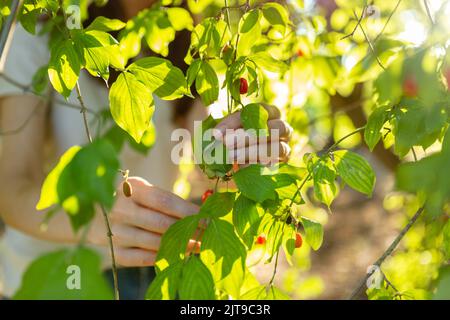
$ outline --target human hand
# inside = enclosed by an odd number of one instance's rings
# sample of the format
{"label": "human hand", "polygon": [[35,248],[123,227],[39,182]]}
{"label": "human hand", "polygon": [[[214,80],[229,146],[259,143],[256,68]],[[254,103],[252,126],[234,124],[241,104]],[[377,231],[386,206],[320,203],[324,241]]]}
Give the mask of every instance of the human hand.
{"label": "human hand", "polygon": [[240,165],[255,163],[268,164],[274,164],[278,162],[285,162],[289,159],[290,149],[288,144],[293,130],[288,123],[280,119],[280,112],[275,106],[263,105],[268,112],[269,116],[268,124],[269,136],[256,139],[242,128],[241,116],[241,112],[239,111],[225,117],[215,128],[214,137],[223,142],[229,151],[229,160]]}
{"label": "human hand", "polygon": [[[109,216],[111,227],[116,262],[122,266],[150,266],[154,264],[157,252],[160,246],[162,234],[174,223],[181,218],[198,213],[200,207],[181,198],[174,194],[154,186],[142,178],[136,177],[131,177],[127,180],[130,184],[133,192],[129,198],[123,194],[122,183],[117,190],[116,202]],[[89,237],[92,243],[100,245],[107,245],[106,231],[103,219],[96,219],[92,232]],[[191,241],[188,250],[199,245]]]}

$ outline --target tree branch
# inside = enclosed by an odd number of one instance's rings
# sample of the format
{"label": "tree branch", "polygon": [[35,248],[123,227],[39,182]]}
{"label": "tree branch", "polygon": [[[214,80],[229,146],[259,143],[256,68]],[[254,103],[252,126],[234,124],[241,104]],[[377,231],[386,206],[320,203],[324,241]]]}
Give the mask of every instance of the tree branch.
{"label": "tree branch", "polygon": [[0,72],[3,71],[4,63],[5,63],[8,50],[11,43],[14,27],[14,23],[16,19],[17,14],[21,8],[22,0],[13,0],[10,7],[11,11],[10,15],[6,18],[0,32]]}
{"label": "tree branch", "polygon": [[353,37],[358,27],[361,23],[364,16],[364,14],[367,8],[367,6],[364,6],[361,13],[360,17],[358,18],[355,12],[354,10],[354,12],[356,16],[357,22],[357,23],[351,33],[348,34],[341,38],[341,40],[343,40],[350,37]]}
{"label": "tree branch", "polygon": [[[47,98],[47,96],[43,94],[37,92],[32,89],[30,85],[25,85],[17,81],[4,73],[0,73],[0,78],[2,78],[9,83],[16,87],[20,89],[25,93],[29,93],[42,98]],[[81,110],[80,106],[76,104],[71,103],[62,99],[56,99],[58,98],[54,99],[53,100],[62,105],[73,109]],[[87,108],[85,110],[89,113],[95,115],[93,116],[98,116],[97,112],[91,109]]]}
{"label": "tree branch", "polygon": [[423,0],[424,5],[426,10],[427,15],[430,20],[432,25],[434,25],[434,20],[431,14],[430,8],[429,7],[428,2],[427,0]]}
{"label": "tree branch", "polygon": [[[368,36],[364,30],[363,26],[360,23],[359,26],[372,52],[375,57],[376,60],[380,67],[384,70],[386,70],[386,69],[382,63],[379,58],[371,41]],[[353,11],[356,18],[357,18],[357,16],[356,11]]]}
{"label": "tree branch", "polygon": [[402,0],[398,0],[398,1],[392,12],[390,14],[387,20],[379,34],[377,35],[373,41],[374,42],[376,42],[384,32],[392,17],[398,8]]}
{"label": "tree branch", "polygon": [[[408,223],[401,231],[391,244],[386,250],[378,259],[373,265],[380,267],[387,257],[391,255],[394,250],[395,250],[399,243],[424,211],[424,207],[420,207]],[[363,288],[369,278],[374,272],[376,270],[372,270],[372,271],[366,274],[364,278],[360,280],[359,284],[349,297],[349,300],[354,300]]]}
{"label": "tree branch", "polygon": [[[112,239],[113,234],[112,233],[110,224],[107,212],[103,205],[100,205],[105,224],[107,231],[108,243],[109,241],[110,254],[112,262],[112,271],[113,275],[114,287],[115,299],[118,300],[120,299],[119,293],[118,280],[117,268],[115,258],[114,247]],[[90,143],[92,143],[92,138],[87,117],[87,112],[86,114],[87,109],[82,96],[80,86],[77,80],[76,86],[77,98],[80,102],[81,108],[80,112],[82,113],[84,125],[87,137]]]}

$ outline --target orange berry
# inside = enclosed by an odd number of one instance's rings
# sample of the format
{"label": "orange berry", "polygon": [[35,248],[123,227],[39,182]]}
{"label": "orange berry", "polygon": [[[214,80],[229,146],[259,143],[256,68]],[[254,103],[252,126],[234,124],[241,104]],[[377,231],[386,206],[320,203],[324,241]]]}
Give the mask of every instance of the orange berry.
{"label": "orange berry", "polygon": [[201,198],[202,203],[204,203],[207,199],[210,196],[215,192],[211,189],[207,189],[209,190],[206,190],[203,194]]}
{"label": "orange berry", "polygon": [[267,239],[263,236],[258,236],[256,240],[256,244],[262,245],[265,244],[266,240]]}
{"label": "orange berry", "polygon": [[295,248],[300,248],[302,246],[303,242],[303,241],[302,237],[300,233],[296,233]]}

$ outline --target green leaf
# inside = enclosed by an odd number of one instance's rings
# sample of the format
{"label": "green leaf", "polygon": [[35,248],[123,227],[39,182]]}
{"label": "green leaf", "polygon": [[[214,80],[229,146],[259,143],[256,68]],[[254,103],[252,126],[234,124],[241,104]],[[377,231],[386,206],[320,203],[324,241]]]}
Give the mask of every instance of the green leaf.
{"label": "green leaf", "polygon": [[[32,262],[24,273],[20,287],[13,297],[13,299],[22,300],[84,300],[113,299],[112,290],[102,274],[101,265],[101,258],[97,253],[89,249],[83,247],[79,247],[74,251],[66,249],[45,254]],[[80,276],[80,289],[69,289],[68,285],[77,285],[76,276]]]}
{"label": "green leaf", "polygon": [[177,67],[173,66],[171,62],[165,59],[154,57],[148,57],[137,60],[126,69],[133,74],[141,82],[153,93],[164,100],[172,100],[180,98],[186,94],[190,94],[187,85],[186,80],[181,70]]}
{"label": "green leaf", "polygon": [[221,193],[217,192],[207,198],[207,199],[200,209],[199,215],[202,217],[214,217],[218,218],[224,216],[230,212],[233,207],[236,194],[232,192],[225,192]]}
{"label": "green leaf", "polygon": [[282,219],[276,218],[282,216],[285,212],[286,207],[282,206],[278,203],[274,202],[273,207],[266,209],[266,213],[263,215],[258,234],[265,235],[266,237],[265,249],[268,255],[264,257],[268,257],[266,262],[270,263],[280,248],[283,243],[284,233],[287,226],[288,226]]}
{"label": "green leaf", "polygon": [[191,256],[188,260],[182,271],[182,276],[181,281],[179,287],[179,294],[181,300],[210,300],[215,299],[215,288],[213,279],[211,274],[207,267],[203,263],[199,258],[195,256]]}
{"label": "green leaf", "polygon": [[268,175],[262,175],[262,165],[251,165],[247,167],[242,169],[234,174],[234,180],[237,186],[243,195],[252,200],[259,203],[269,199],[275,200],[276,196],[276,191],[275,193],[276,184],[272,176]]}
{"label": "green leaf", "polygon": [[172,8],[168,8],[166,12],[167,12],[168,18],[171,24],[176,31],[180,31],[184,29],[191,30],[193,29],[193,20],[190,14],[186,9],[178,7],[170,7]]}
{"label": "green leaf", "polygon": [[48,65],[43,65],[45,66],[40,67],[33,76],[32,81],[32,86],[34,91],[41,94],[47,89],[48,85]]}
{"label": "green leaf", "polygon": [[294,254],[296,247],[295,248],[297,229],[291,224],[284,227],[288,229],[283,231],[282,245],[285,253],[286,259],[289,264],[289,265],[293,266],[292,257]]}
{"label": "green leaf", "polygon": [[43,210],[48,208],[58,203],[59,203],[59,199],[57,189],[58,181],[62,172],[71,161],[76,154],[82,148],[79,146],[74,146],[70,148],[62,155],[57,164],[53,169],[47,176],[42,186],[40,198],[36,206],[36,210]]}
{"label": "green leaf", "polygon": [[240,34],[239,42],[237,48],[237,54],[240,56],[248,56],[250,53],[252,48],[256,41],[260,38],[261,34],[261,27],[260,23],[261,17],[261,11],[258,9],[254,9],[244,14],[239,23],[239,36]]}
{"label": "green leaf", "polygon": [[113,46],[117,46],[115,39],[105,32],[98,31],[92,30],[94,31],[80,32],[74,32],[73,38],[79,51],[79,56],[83,57],[84,60],[83,65],[92,76],[101,77],[106,80],[109,78],[109,67],[111,54]]}
{"label": "green leaf", "polygon": [[396,176],[397,187],[401,190],[409,192],[421,192],[425,193],[427,200],[425,205],[427,210],[433,217],[443,213],[442,206],[450,200],[450,175],[449,170],[445,170],[450,162],[450,130],[447,130],[442,146],[441,152],[431,155],[416,162],[403,164],[398,168]]}
{"label": "green leaf", "polygon": [[271,286],[267,291],[267,295],[265,299],[266,300],[289,300],[291,299],[288,295],[284,293],[279,289],[273,286]]}
{"label": "green leaf", "polygon": [[448,115],[446,110],[447,106],[444,104],[438,104],[428,107],[422,104],[419,100],[403,99],[399,107],[395,108],[391,122],[393,126],[393,132],[395,139],[395,151],[399,156],[403,157],[410,151],[413,146],[421,146],[425,149],[432,145],[440,135],[443,129],[446,125]]}
{"label": "green leaf", "polygon": [[244,271],[246,254],[245,247],[237,236],[234,231],[233,225],[223,220],[216,219],[212,219],[205,231],[202,238],[200,258],[211,271],[215,280],[218,281],[223,279],[229,275],[235,267]]}
{"label": "green leaf", "polygon": [[194,127],[194,139],[193,143],[194,149],[194,153],[196,160],[201,162],[200,167],[207,175],[210,178],[224,177],[232,168],[232,164],[227,163],[228,159],[227,149],[223,143],[216,140],[212,141],[204,137],[204,133],[208,130],[214,128],[218,123],[220,121],[209,116],[202,122],[202,125]]}
{"label": "green leaf", "polygon": [[382,131],[383,127],[387,120],[389,107],[387,106],[383,106],[381,107],[377,107],[371,114],[368,119],[366,127],[364,133],[364,138],[370,150],[372,151],[379,141],[382,135],[381,131]]}
{"label": "green leaf", "polygon": [[140,142],[144,134],[150,125],[150,120],[154,110],[153,105],[153,99],[149,89],[132,74],[127,72],[122,72],[112,86],[109,93],[110,107],[111,113],[117,125],[130,134],[138,144]]}
{"label": "green leaf", "polygon": [[371,197],[374,187],[376,178],[372,168],[368,162],[364,158],[353,152],[345,150],[341,150],[333,152],[334,162],[338,175],[342,178],[344,182],[354,189]]}
{"label": "green leaf", "polygon": [[435,292],[433,296],[433,300],[449,300],[450,298],[450,267],[446,266],[448,267],[442,267],[439,271],[439,277],[437,281],[438,284]]}
{"label": "green leaf", "polygon": [[49,78],[55,90],[61,94],[66,98],[68,98],[71,92],[77,83],[81,66],[80,58],[79,57],[72,41],[68,39],[60,43],[54,45],[51,51],[51,57],[49,62],[48,71]]}
{"label": "green leaf", "polygon": [[260,137],[261,136],[268,136],[268,127],[267,123],[268,121],[269,115],[266,109],[257,103],[247,104],[242,110],[241,113],[241,121],[243,126],[246,131],[251,129],[256,130],[256,136]]}
{"label": "green leaf", "polygon": [[276,73],[283,74],[288,70],[288,65],[285,63],[272,57],[268,52],[258,52],[249,56],[249,60],[253,61],[257,66],[267,71]]}
{"label": "green leaf", "polygon": [[443,237],[443,244],[445,256],[447,260],[450,259],[450,220],[447,220],[444,227],[442,231]]}
{"label": "green leaf", "polygon": [[310,245],[312,249],[317,251],[321,246],[323,241],[323,228],[321,224],[305,217],[301,217],[301,222],[304,228],[305,232],[305,238],[306,242]]}
{"label": "green leaf", "polygon": [[41,14],[42,10],[39,8],[35,8],[35,6],[31,5],[25,3],[23,6],[22,11],[19,12],[19,14],[18,18],[23,28],[28,32],[34,35],[36,34],[36,27],[38,19]]}
{"label": "green leaf", "polygon": [[109,31],[117,31],[124,28],[126,25],[125,23],[117,19],[111,19],[101,16],[97,16],[94,20],[86,29],[88,31],[92,30],[108,32]]}
{"label": "green leaf", "polygon": [[162,238],[155,265],[158,271],[160,272],[169,266],[184,260],[189,240],[193,239],[199,223],[200,217],[196,216],[188,216],[172,225],[164,234]]}
{"label": "green leaf", "polygon": [[273,2],[269,2],[264,4],[262,8],[262,12],[264,17],[269,23],[270,25],[275,26],[280,26],[285,28],[289,23],[289,15],[286,9],[281,5],[277,3]]}
{"label": "green leaf", "polygon": [[155,278],[151,283],[147,291],[145,298],[149,300],[175,300],[177,296],[176,296],[180,283],[183,266],[183,261],[176,263],[169,266],[165,269],[160,272],[158,272]]}
{"label": "green leaf", "polygon": [[330,160],[320,160],[313,165],[313,173],[312,171],[314,182],[314,191],[315,195],[319,201],[323,203],[329,207],[337,194],[337,189],[335,183],[336,176],[336,172]]}
{"label": "green leaf", "polygon": [[197,76],[200,71],[201,66],[202,68],[202,60],[198,59],[195,59],[191,64],[188,69],[186,73],[187,83],[188,87],[191,87],[197,77]]}
{"label": "green leaf", "polygon": [[211,104],[217,100],[219,95],[219,83],[217,75],[215,71],[207,61],[202,61],[201,65],[198,71],[195,83],[196,91],[200,96],[205,106],[207,106]]}
{"label": "green leaf", "polygon": [[233,224],[235,228],[237,233],[242,239],[248,248],[251,248],[254,242],[254,239],[257,235],[259,225],[261,221],[261,217],[256,203],[248,198],[241,194],[237,199],[234,204],[233,213]]}
{"label": "green leaf", "polygon": [[88,223],[93,218],[95,211],[95,204],[102,204],[106,209],[110,209],[114,202],[115,180],[119,167],[119,163],[115,150],[111,144],[104,140],[96,140],[92,143],[87,145],[77,152],[69,163],[64,168],[60,174],[56,188],[58,196],[58,203],[64,208],[70,219],[73,229],[76,231],[82,226]]}

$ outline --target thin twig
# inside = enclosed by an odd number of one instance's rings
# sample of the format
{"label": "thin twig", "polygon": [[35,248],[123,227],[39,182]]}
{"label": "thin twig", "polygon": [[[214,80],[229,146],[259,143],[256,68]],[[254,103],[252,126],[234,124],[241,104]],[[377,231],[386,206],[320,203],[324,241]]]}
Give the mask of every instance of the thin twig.
{"label": "thin twig", "polygon": [[352,136],[362,131],[367,127],[365,126],[363,126],[358,128],[346,135],[341,138],[328,148],[326,151],[327,154],[335,150],[343,141]]}
{"label": "thin twig", "polygon": [[42,102],[40,99],[36,104],[33,109],[30,113],[29,115],[21,125],[14,129],[4,131],[0,131],[0,136],[4,136],[17,134],[24,129],[31,120],[36,113],[40,107],[40,105]]}
{"label": "thin twig", "polygon": [[[117,268],[115,258],[114,247],[112,239],[113,234],[112,233],[110,224],[107,212],[103,205],[100,205],[101,209],[107,231],[107,235],[109,244],[110,252],[112,263],[112,271],[113,275],[114,287],[115,299],[118,300],[120,299],[119,292],[118,281]],[[86,114],[87,109],[83,99],[78,80],[76,84],[77,99],[79,100],[81,107],[81,111],[83,118],[84,125],[87,137],[90,143],[92,143],[92,137],[90,131],[89,124],[87,118],[87,112]]]}
{"label": "thin twig", "polygon": [[427,0],[423,0],[424,5],[426,9],[427,16],[428,16],[430,20],[432,25],[434,25],[434,20],[431,14],[430,8],[429,7],[428,2]]}
{"label": "thin twig", "polygon": [[373,41],[375,43],[380,37],[384,32],[391,19],[398,8],[402,0],[398,0],[398,1],[392,12],[390,14],[387,20],[379,34],[377,35]]}
{"label": "thin twig", "polygon": [[92,136],[90,132],[87,116],[87,109],[85,105],[84,101],[82,97],[80,88],[79,83],[77,80],[76,85],[77,99],[79,100],[81,107],[80,113],[82,113],[84,125],[87,137],[90,143],[92,143]]}
{"label": "thin twig", "polygon": [[[26,85],[21,83],[4,73],[0,73],[0,78],[2,78],[9,83],[14,86],[20,89],[25,93],[29,93],[42,98],[47,98],[46,94],[39,93],[33,90],[30,85]],[[62,99],[54,99],[55,102],[64,106],[74,109],[81,110],[80,106],[76,104],[71,103]],[[87,112],[96,116],[98,116],[97,112],[91,109],[87,108],[86,107],[86,112]]]}
{"label": "thin twig", "polygon": [[[386,70],[386,69],[382,63],[379,58],[371,41],[368,36],[364,30],[363,26],[360,23],[359,25],[360,29],[362,32],[372,52],[375,57],[376,60],[380,67],[384,70]],[[353,11],[356,18],[357,18],[357,16],[356,11]]]}
{"label": "thin twig", "polygon": [[[387,249],[378,259],[373,265],[379,267],[380,267],[387,257],[391,255],[405,235],[411,228],[420,216],[425,209],[421,206],[408,223],[401,231],[391,244]],[[373,270],[365,275],[363,279],[361,279],[357,287],[352,293],[349,298],[351,300],[355,299],[366,283],[368,278],[375,272],[375,268]]]}
{"label": "thin twig", "polygon": [[[357,23],[351,33],[348,34],[341,38],[341,40],[343,40],[350,37],[353,37],[358,27],[361,23],[364,16],[364,14],[367,8],[367,6],[364,6],[362,10],[361,14],[359,18],[356,15]],[[354,12],[355,14],[355,11]]]}

